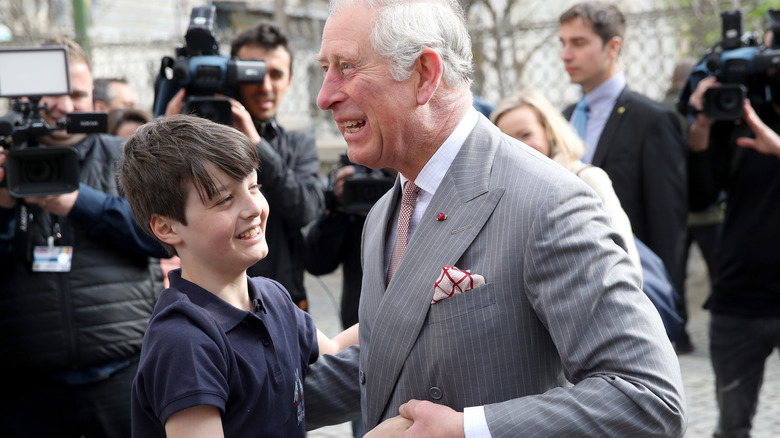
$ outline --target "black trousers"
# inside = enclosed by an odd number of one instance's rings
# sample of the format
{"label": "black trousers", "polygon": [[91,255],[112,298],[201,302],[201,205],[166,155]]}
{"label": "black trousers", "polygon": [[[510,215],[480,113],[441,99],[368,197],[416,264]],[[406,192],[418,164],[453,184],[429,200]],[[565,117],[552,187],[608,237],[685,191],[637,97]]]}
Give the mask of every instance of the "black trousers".
{"label": "black trousers", "polygon": [[21,372],[3,376],[4,393],[0,399],[0,435],[9,438],[14,437],[111,438],[129,438],[131,434],[130,399],[132,382],[139,362],[135,361],[129,366],[121,369],[102,380],[82,385],[69,386],[52,380],[43,375]]}

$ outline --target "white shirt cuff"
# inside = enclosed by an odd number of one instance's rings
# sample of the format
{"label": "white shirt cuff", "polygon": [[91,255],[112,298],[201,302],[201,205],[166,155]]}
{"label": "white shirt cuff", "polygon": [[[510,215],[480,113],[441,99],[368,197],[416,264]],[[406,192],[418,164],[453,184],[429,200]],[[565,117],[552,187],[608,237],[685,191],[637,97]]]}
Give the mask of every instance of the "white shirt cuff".
{"label": "white shirt cuff", "polygon": [[464,433],[466,438],[493,438],[488,427],[484,411],[484,406],[478,406],[476,407],[466,407],[464,410]]}

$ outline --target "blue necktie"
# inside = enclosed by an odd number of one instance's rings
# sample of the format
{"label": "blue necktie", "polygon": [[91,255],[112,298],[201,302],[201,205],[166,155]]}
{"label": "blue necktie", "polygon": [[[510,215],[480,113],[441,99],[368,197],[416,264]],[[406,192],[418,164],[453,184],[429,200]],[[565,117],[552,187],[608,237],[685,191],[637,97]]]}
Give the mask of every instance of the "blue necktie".
{"label": "blue necktie", "polygon": [[574,111],[573,125],[579,136],[584,141],[586,138],[587,119],[588,105],[584,97],[576,104]]}

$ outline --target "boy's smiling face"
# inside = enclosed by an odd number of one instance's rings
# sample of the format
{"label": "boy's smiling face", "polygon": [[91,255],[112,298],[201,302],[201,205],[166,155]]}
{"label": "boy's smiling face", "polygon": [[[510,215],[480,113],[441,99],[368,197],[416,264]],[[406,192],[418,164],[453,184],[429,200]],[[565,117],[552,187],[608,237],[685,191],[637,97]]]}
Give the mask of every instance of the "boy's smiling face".
{"label": "boy's smiling face", "polygon": [[265,233],[269,209],[268,203],[260,191],[255,170],[241,181],[237,181],[212,166],[209,170],[219,191],[213,198],[202,201],[199,192],[192,183],[189,188],[185,206],[186,226],[176,221],[172,225],[179,238],[176,249],[182,260],[182,276],[189,279],[206,276],[222,278],[244,274],[245,270],[267,255],[268,249]]}

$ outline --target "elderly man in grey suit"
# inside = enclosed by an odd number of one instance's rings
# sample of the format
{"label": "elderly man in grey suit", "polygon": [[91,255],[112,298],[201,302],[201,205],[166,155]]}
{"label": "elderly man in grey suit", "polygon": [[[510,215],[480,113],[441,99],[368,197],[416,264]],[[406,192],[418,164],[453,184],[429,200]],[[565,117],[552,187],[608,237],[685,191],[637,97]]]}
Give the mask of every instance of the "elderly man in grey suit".
{"label": "elderly man in grey suit", "polygon": [[472,108],[471,79],[472,53],[463,10],[455,0],[333,0],[318,59],[325,74],[317,105],[331,111],[348,145],[350,160],[373,168],[392,167],[401,172],[394,188],[378,201],[367,218],[363,236],[363,281],[360,308],[360,344],[336,356],[325,356],[311,367],[305,390],[307,428],[350,419],[360,398],[362,415],[371,436],[389,436],[406,430],[407,436],[442,437],[475,436],[525,436],[676,437],[684,433],[686,417],[679,365],[657,312],[640,289],[639,276],[594,192],[572,173],[501,132]]}

